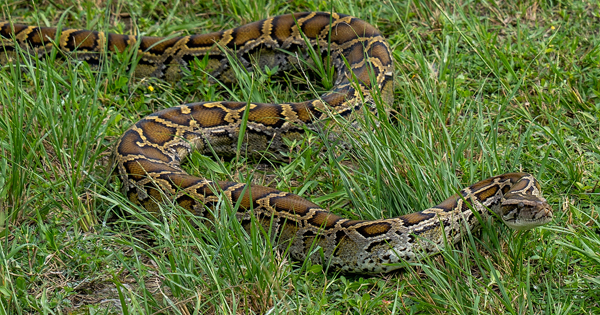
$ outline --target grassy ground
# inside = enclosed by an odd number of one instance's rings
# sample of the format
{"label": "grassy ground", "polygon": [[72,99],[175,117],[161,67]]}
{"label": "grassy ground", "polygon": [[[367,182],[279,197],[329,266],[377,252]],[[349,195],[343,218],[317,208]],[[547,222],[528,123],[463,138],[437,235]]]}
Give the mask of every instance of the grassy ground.
{"label": "grassy ground", "polygon": [[125,200],[107,170],[109,153],[116,138],[135,121],[156,110],[187,102],[210,100],[292,101],[313,96],[295,76],[276,79],[258,70],[229,90],[206,84],[207,78],[201,74],[174,85],[156,80],[128,80],[128,54],[115,56],[100,69],[90,69],[84,62],[56,63],[53,58],[25,63],[19,68],[4,64],[0,76],[0,314],[381,314],[475,313],[492,314],[596,314],[600,312],[600,105],[600,9],[595,1],[458,1],[268,1],[176,1],[140,0],[123,2],[49,0],[37,2],[3,1],[1,19],[50,26],[55,25],[149,35],[189,34],[233,27],[265,17],[298,11],[323,10],[355,15],[379,27],[391,43],[396,64],[396,97],[389,120],[383,118],[375,132],[352,132],[343,138],[355,148],[349,151],[329,143],[323,135],[311,135],[290,153],[290,163],[266,167],[246,162],[244,157],[221,163],[195,154],[187,165],[189,172],[217,179],[248,180],[297,193],[337,213],[363,219],[395,216],[420,210],[444,200],[461,187],[496,174],[524,170],[537,176],[556,215],[551,225],[519,234],[496,222],[488,222],[483,229],[446,251],[394,274],[367,277],[327,274],[321,266],[291,262],[284,253],[274,251],[259,232],[245,233],[230,215],[231,208],[223,204],[215,229],[207,229],[198,218],[186,218],[177,208],[165,206],[163,216],[153,217]]}

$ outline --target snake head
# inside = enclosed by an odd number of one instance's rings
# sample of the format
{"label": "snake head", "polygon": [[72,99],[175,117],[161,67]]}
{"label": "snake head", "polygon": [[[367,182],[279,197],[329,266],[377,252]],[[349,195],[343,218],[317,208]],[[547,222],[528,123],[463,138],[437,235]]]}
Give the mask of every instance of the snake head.
{"label": "snake head", "polygon": [[544,197],[527,194],[515,193],[507,193],[501,201],[499,216],[500,215],[505,224],[514,229],[519,230],[525,230],[537,227],[546,224],[552,220],[553,216],[552,209]]}

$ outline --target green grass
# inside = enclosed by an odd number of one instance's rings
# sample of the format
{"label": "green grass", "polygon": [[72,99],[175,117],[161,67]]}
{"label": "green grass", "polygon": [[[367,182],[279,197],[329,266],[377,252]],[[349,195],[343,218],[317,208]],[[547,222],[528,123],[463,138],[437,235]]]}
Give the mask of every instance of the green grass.
{"label": "green grass", "polygon": [[[378,118],[379,127],[367,132],[374,122],[368,116],[360,130],[349,128],[340,138],[347,146],[340,146],[324,134],[312,134],[294,146],[287,163],[260,164],[246,160],[244,151],[231,161],[218,161],[194,153],[187,164],[189,172],[210,178],[249,181],[296,193],[344,216],[367,219],[396,216],[434,206],[464,186],[496,174],[523,170],[536,175],[555,211],[555,220],[545,227],[518,234],[494,220],[445,251],[390,275],[366,277],[326,273],[326,267],[291,261],[284,251],[273,251],[269,239],[256,229],[247,234],[232,216],[232,205],[222,204],[211,227],[203,219],[192,217],[165,203],[160,216],[153,216],[124,199],[109,170],[110,149],[120,134],[138,119],[159,109],[201,100],[292,101],[314,97],[302,75],[290,73],[275,77],[263,69],[244,74],[237,85],[225,88],[209,82],[199,69],[176,85],[153,79],[129,80],[131,53],[114,56],[98,70],[79,62],[55,62],[54,57],[1,66],[0,75],[0,293],[0,314],[448,314],[596,314],[600,312],[600,68],[600,7],[593,1],[452,2],[380,1],[162,1],[142,0],[125,2],[72,1],[2,2],[3,20],[51,26],[61,23],[69,27],[158,36],[215,31],[269,16],[307,10],[333,11],[355,15],[379,27],[391,43],[396,64],[396,94],[389,118]],[[328,83],[314,82],[319,92]]]}

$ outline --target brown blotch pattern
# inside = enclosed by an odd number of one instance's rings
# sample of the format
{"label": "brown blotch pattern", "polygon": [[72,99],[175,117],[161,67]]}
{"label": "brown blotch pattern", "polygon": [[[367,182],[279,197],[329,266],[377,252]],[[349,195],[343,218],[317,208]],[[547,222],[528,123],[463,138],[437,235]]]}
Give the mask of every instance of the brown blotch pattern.
{"label": "brown blotch pattern", "polygon": [[411,226],[416,225],[426,220],[433,218],[436,214],[430,213],[416,212],[399,217],[403,222],[405,227],[406,226]]}
{"label": "brown blotch pattern", "polygon": [[[289,104],[247,104],[243,102],[211,102],[191,104],[161,111],[145,118],[126,131],[117,143],[114,154],[124,193],[150,211],[158,211],[157,202],[174,197],[181,206],[190,211],[213,205],[219,200],[219,187],[232,204],[241,203],[237,217],[248,227],[251,214],[244,209],[254,208],[254,213],[266,228],[272,219],[274,232],[290,242],[289,253],[294,259],[305,260],[314,241],[321,247],[330,266],[346,272],[363,273],[386,272],[398,268],[400,261],[412,261],[421,252],[436,253],[444,240],[439,223],[443,220],[447,238],[454,243],[461,224],[451,220],[456,213],[467,213],[472,217],[467,205],[455,195],[433,208],[391,219],[371,221],[343,219],[296,195],[261,186],[230,182],[214,183],[201,177],[192,176],[182,171],[178,162],[193,148],[185,139],[194,139],[195,144],[206,153],[208,143],[221,155],[234,155],[242,116],[247,105],[250,109],[250,119],[243,150],[251,153],[268,148],[274,153],[289,151],[283,136],[301,138],[303,128],[320,129],[322,124],[313,124],[330,112],[346,116],[373,101],[373,89],[380,90],[386,101],[393,102],[393,62],[390,47],[376,28],[359,19],[339,14],[307,12],[280,16],[215,33],[169,38],[143,37],[64,29],[60,34],[60,48],[64,53],[79,52],[73,56],[97,64],[100,57],[91,57],[90,52],[117,51],[122,52],[135,47],[136,41],[140,40],[138,54],[142,58],[136,68],[136,75],[150,75],[174,81],[179,80],[183,68],[196,58],[208,58],[210,75],[219,80],[229,82],[235,80],[235,75],[227,63],[227,57],[216,44],[226,47],[250,70],[252,59],[249,54],[261,54],[284,69],[294,59],[280,50],[287,50],[294,54],[308,46],[332,49],[328,53],[336,71],[336,81],[331,91],[311,100]],[[535,199],[539,193],[539,185],[530,174],[515,173],[490,178],[465,189],[459,194],[475,205],[486,202],[497,193],[523,188],[519,193]],[[51,50],[50,39],[55,40],[56,28],[40,28],[0,22],[2,52],[7,54],[19,47],[43,57]],[[427,238],[434,245],[419,249],[415,237]],[[323,263],[319,255],[308,257],[318,263]]]}
{"label": "brown blotch pattern", "polygon": [[174,136],[176,136],[177,130],[176,128],[170,127],[164,124],[154,120],[147,119],[139,121],[137,124],[140,129],[144,131],[144,135],[149,142],[159,145],[163,145],[167,142],[173,139]]}
{"label": "brown blotch pattern", "polygon": [[357,231],[358,232],[364,236],[369,237],[373,237],[385,234],[392,228],[391,224],[386,222],[379,222],[371,224],[362,226],[361,226],[356,229]]}

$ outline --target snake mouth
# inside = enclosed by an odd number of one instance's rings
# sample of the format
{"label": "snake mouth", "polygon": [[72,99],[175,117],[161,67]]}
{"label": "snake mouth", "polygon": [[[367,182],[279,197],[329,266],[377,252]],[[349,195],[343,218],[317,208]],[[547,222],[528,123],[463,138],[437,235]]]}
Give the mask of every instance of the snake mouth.
{"label": "snake mouth", "polygon": [[510,212],[506,215],[502,216],[504,223],[511,228],[519,231],[531,229],[544,225],[552,221],[553,217],[553,213],[551,208],[546,202],[540,207],[528,208],[524,207]]}

